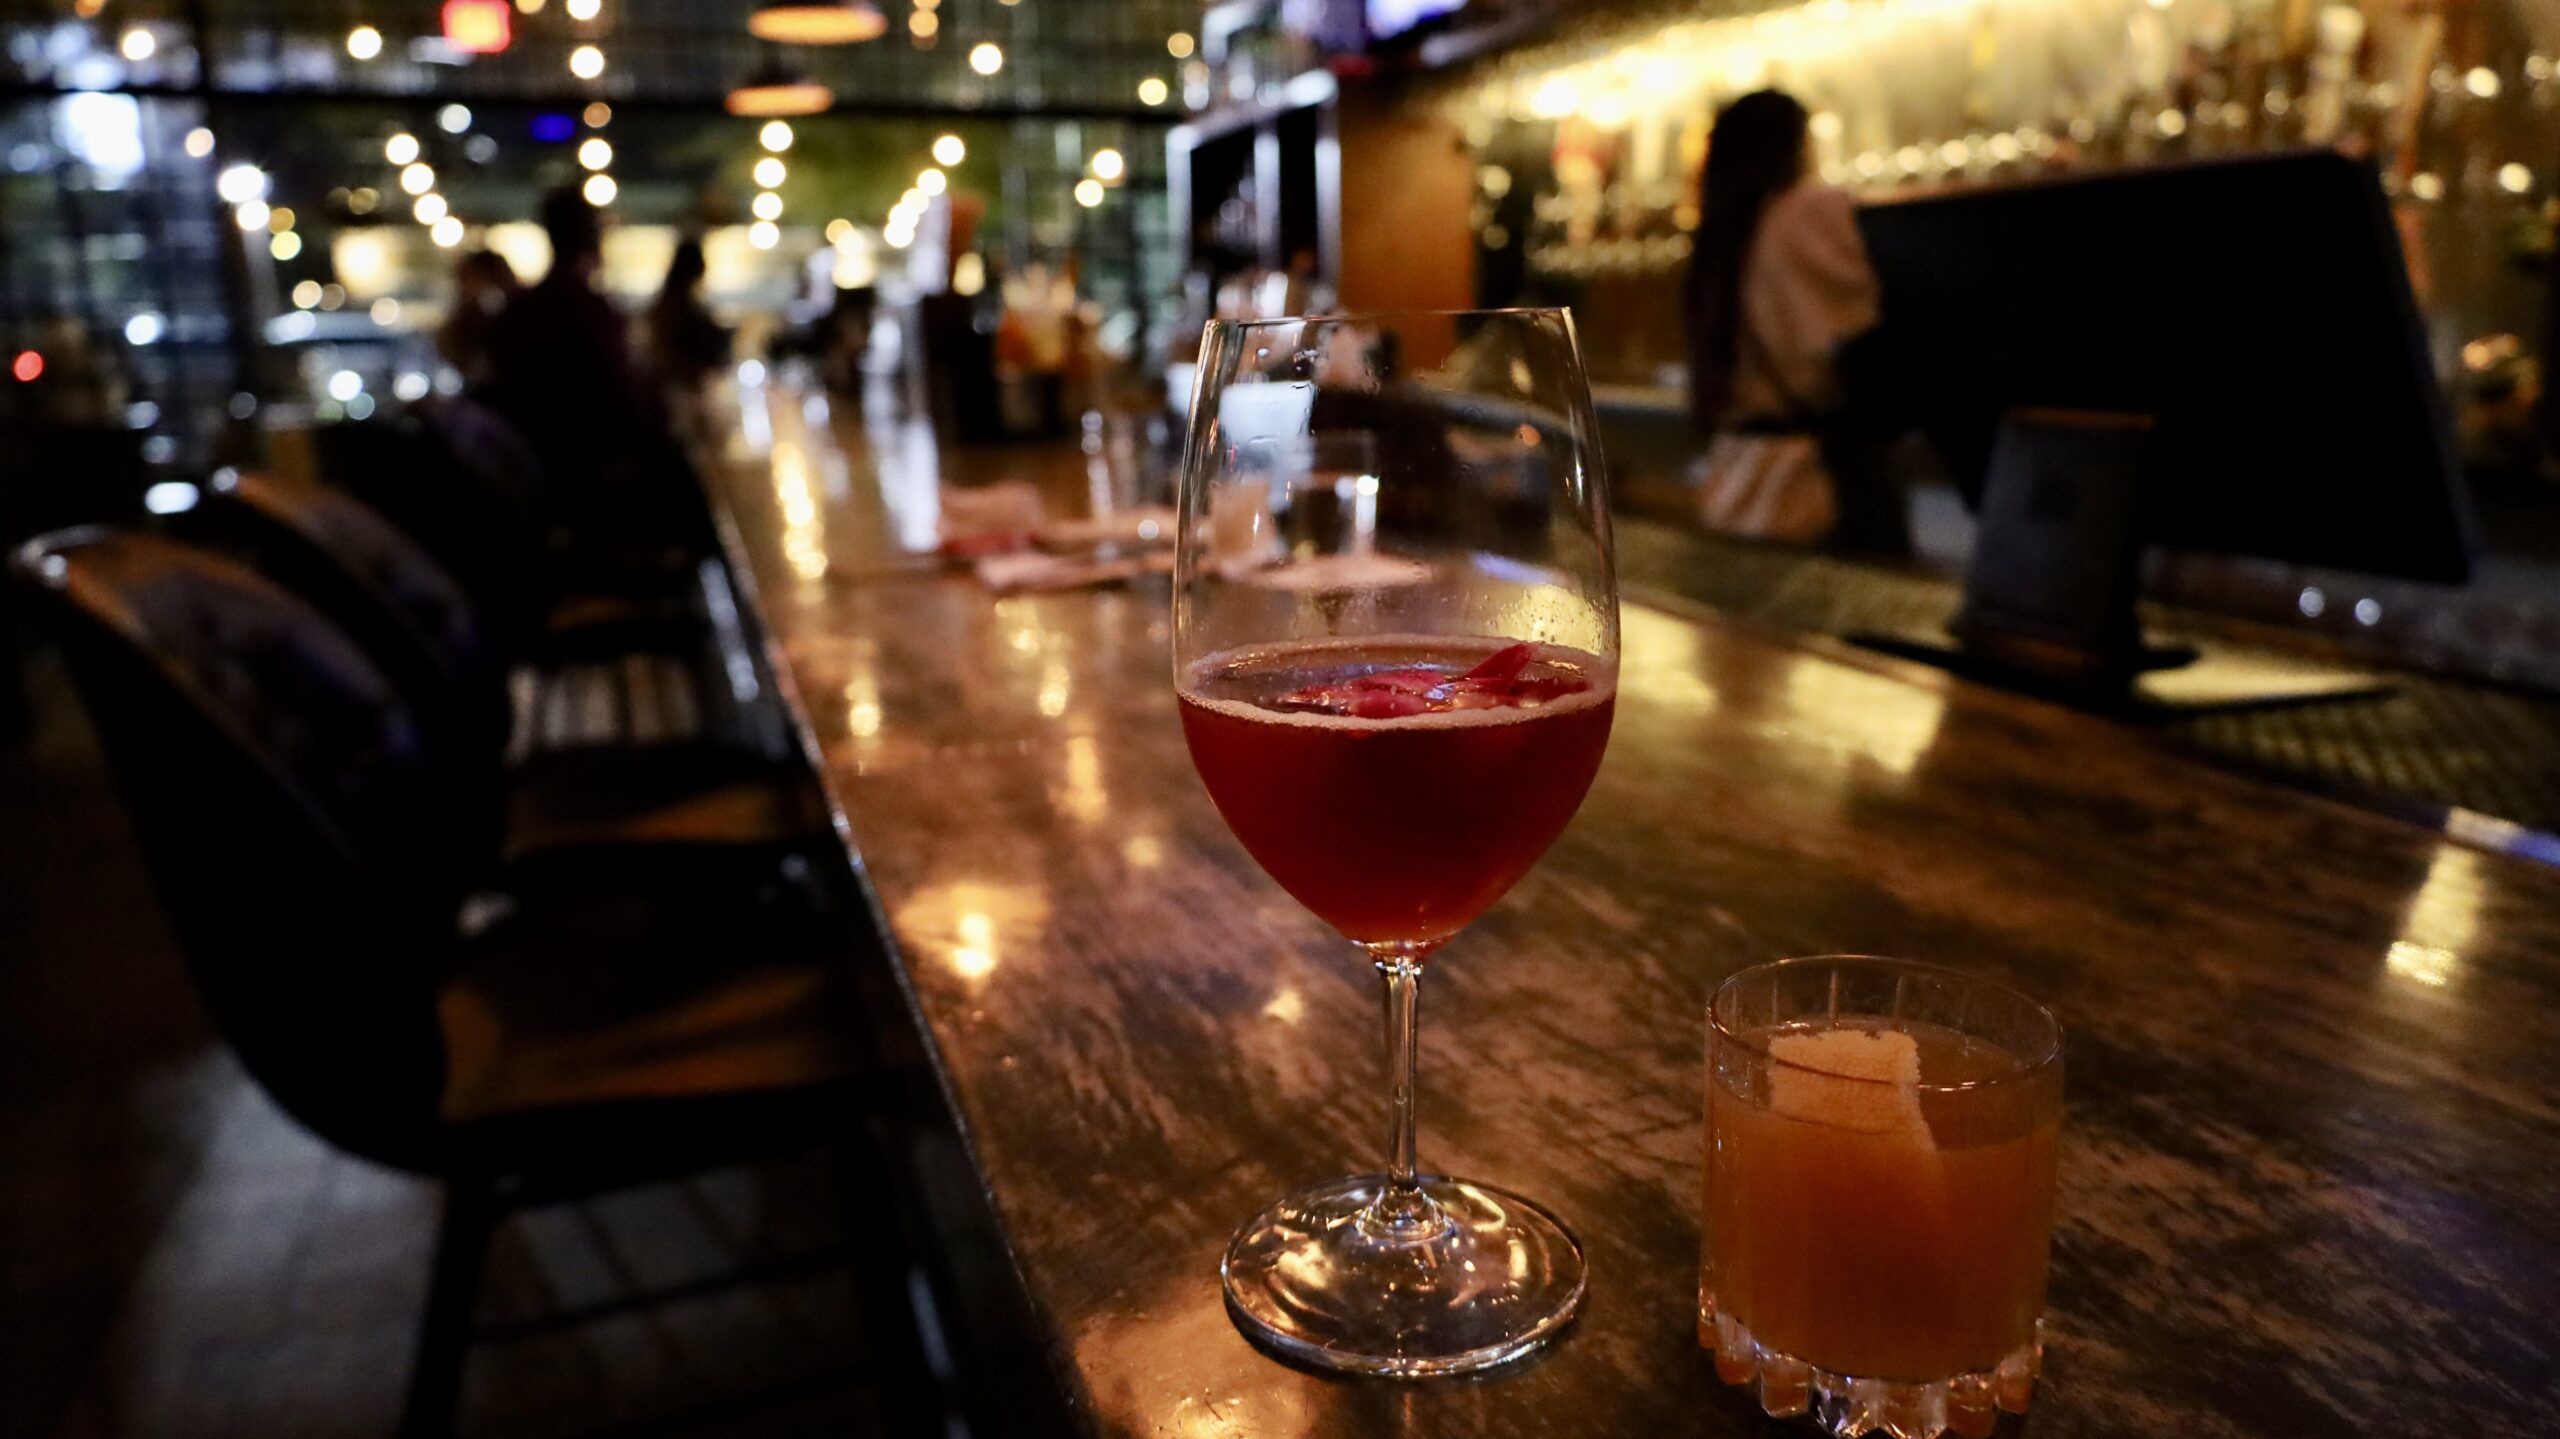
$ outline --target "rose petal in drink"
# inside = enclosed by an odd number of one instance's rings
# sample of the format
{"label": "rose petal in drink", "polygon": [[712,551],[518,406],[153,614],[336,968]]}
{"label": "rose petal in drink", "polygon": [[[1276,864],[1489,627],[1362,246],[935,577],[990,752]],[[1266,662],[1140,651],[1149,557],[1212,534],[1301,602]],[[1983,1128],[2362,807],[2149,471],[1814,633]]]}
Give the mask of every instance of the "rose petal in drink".
{"label": "rose petal in drink", "polygon": [[1525,670],[1534,657],[1535,649],[1530,643],[1516,643],[1496,652],[1470,670],[1462,678],[1467,681],[1509,681],[1517,679]]}

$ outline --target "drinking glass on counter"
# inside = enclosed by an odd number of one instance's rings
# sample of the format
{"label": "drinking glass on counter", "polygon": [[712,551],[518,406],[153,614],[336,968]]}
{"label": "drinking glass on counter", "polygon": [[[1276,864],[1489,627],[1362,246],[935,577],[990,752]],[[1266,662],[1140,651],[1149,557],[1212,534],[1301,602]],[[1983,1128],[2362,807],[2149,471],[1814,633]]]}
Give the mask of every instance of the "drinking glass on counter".
{"label": "drinking glass on counter", "polygon": [[1175,593],[1175,675],[1187,744],[1209,795],[1241,843],[1281,887],[1359,947],[1383,979],[1392,1113],[1386,1170],[1329,1181],[1281,1198],[1237,1232],[1220,1266],[1230,1315],[1255,1341],[1309,1366],[1410,1378],[1472,1371],[1529,1353],[1571,1319],[1585,1290],[1582,1253],[1566,1226],[1535,1202],[1490,1186],[1423,1172],[1414,1154],[1418,989],[1426,961],[1513,886],[1565,828],[1597,772],[1613,718],[1619,630],[1608,516],[1587,389],[1570,320],[1561,310],[1212,323],[1204,342],[1183,478]]}
{"label": "drinking glass on counter", "polygon": [[1708,1019],[1705,1218],[1698,1333],[1727,1383],[1753,1385],[1770,1415],[1810,1414],[1834,1435],[1989,1435],[2000,1410],[2025,1411],[2038,1370],[2062,1089],[2061,1029],[2049,1011],[2011,988],[1946,969],[1894,959],[1829,955],[1763,964],[1734,975],[1714,993]]}

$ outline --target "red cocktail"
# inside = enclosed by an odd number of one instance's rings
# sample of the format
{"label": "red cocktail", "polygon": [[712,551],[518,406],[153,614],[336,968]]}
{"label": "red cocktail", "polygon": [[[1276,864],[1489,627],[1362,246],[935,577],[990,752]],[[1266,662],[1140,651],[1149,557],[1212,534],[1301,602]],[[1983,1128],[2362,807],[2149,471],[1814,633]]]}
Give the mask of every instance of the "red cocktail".
{"label": "red cocktail", "polygon": [[1261,867],[1310,910],[1359,943],[1437,943],[1477,918],[1531,867],[1572,817],[1597,771],[1614,715],[1614,681],[1591,655],[1561,647],[1417,638],[1285,643],[1213,656],[1192,666],[1181,688],[1182,716],[1194,764],[1224,818]]}

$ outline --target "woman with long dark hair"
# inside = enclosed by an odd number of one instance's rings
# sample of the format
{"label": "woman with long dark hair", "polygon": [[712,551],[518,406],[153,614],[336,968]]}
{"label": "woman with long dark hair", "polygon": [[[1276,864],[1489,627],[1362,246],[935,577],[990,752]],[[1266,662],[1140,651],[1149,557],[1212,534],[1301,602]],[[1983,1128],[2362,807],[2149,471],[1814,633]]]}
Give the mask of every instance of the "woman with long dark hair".
{"label": "woman with long dark hair", "polygon": [[1878,287],[1855,222],[1853,197],[1807,176],[1808,113],[1800,102],[1778,90],[1761,90],[1736,98],[1716,116],[1700,181],[1700,216],[1685,287],[1692,417],[1712,438],[1701,467],[1701,515],[1715,528],[1803,543],[1828,537],[1849,548],[1907,554],[1910,540],[1903,501],[1884,475],[1876,444],[1849,410],[1837,364],[1841,348],[1878,324]]}

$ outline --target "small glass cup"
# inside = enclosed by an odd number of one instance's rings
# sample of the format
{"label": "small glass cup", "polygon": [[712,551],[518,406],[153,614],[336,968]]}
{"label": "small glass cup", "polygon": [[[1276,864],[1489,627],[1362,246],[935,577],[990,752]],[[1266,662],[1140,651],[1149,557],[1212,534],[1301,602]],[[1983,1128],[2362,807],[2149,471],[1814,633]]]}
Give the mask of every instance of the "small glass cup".
{"label": "small glass cup", "polygon": [[1698,1332],[1726,1383],[1755,1385],[1770,1416],[1810,1415],[1833,1435],[1990,1435],[2000,1410],[2025,1412],[2038,1371],[2062,1090],[2062,1031],[2051,1013],[2016,990],[1951,970],[1894,959],[1827,955],[1761,964],[1733,976],[1715,992],[1708,1013],[1705,1217]]}

